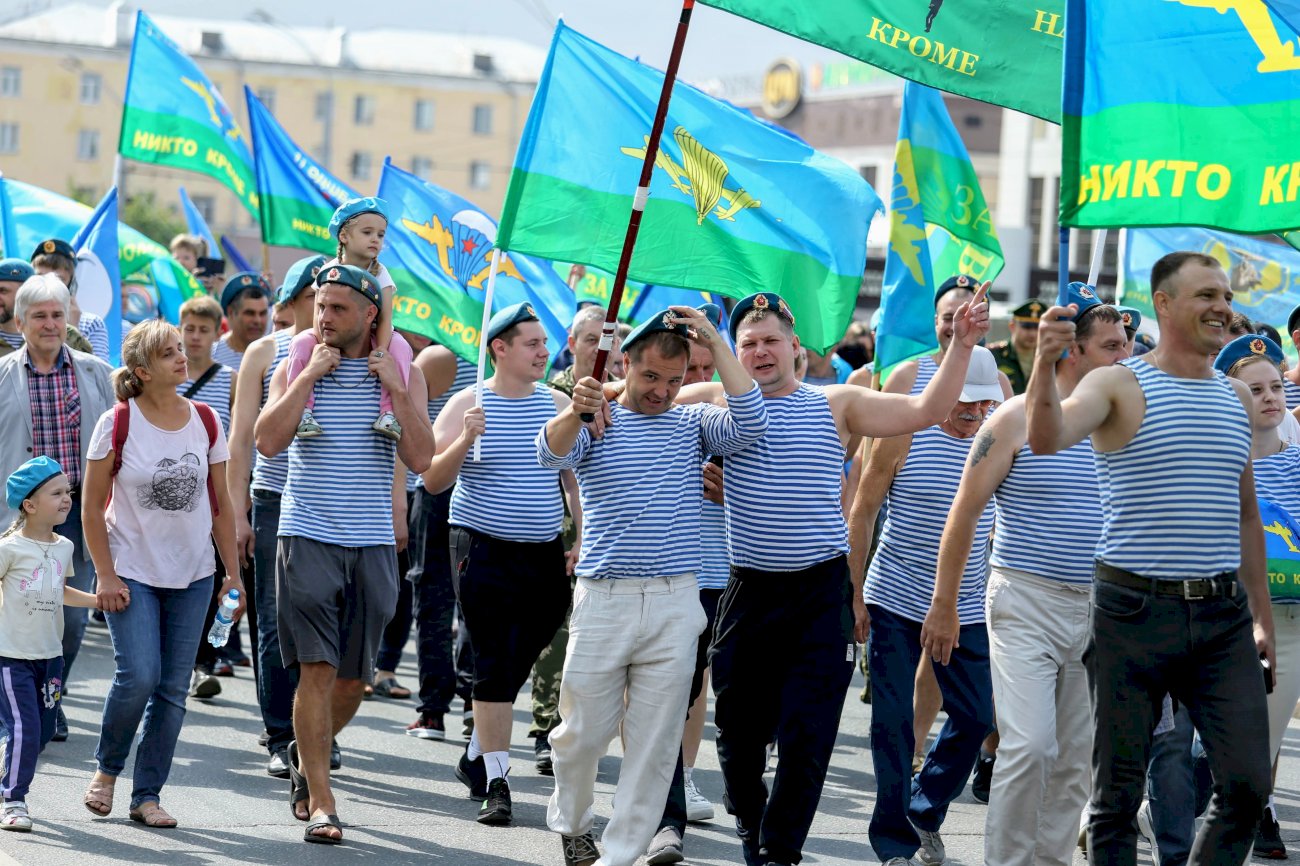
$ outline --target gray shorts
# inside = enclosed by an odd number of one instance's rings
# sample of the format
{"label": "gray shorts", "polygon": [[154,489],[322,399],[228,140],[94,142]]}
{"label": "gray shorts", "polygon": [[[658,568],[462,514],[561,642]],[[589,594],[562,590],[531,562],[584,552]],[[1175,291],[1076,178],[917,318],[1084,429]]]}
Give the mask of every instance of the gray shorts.
{"label": "gray shorts", "polygon": [[279,537],[276,561],[277,621],[283,663],[286,668],[301,663],[325,662],[336,668],[338,678],[371,680],[383,631],[395,612],[399,589],[395,546],[389,545],[352,548],[323,543],[306,537],[286,536]]}

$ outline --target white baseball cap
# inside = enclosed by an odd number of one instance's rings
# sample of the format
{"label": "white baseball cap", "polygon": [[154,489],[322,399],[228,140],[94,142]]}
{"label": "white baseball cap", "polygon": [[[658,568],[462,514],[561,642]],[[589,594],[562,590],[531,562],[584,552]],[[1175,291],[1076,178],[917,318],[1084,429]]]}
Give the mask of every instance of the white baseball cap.
{"label": "white baseball cap", "polygon": [[989,350],[981,346],[975,346],[972,350],[963,388],[959,400],[963,402],[1003,401],[1004,396],[995,359]]}

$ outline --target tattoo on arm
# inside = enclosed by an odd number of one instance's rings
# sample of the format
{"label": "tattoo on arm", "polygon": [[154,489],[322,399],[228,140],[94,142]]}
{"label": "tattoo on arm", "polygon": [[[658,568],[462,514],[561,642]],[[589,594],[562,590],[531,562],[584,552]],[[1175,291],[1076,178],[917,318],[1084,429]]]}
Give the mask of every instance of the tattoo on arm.
{"label": "tattoo on arm", "polygon": [[971,465],[975,466],[988,454],[996,439],[989,430],[984,430],[979,432],[973,445],[973,456]]}

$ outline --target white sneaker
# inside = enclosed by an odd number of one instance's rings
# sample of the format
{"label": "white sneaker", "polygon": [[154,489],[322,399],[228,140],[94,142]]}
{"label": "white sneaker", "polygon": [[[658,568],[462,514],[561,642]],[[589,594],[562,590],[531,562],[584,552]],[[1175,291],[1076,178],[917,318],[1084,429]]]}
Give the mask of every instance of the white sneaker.
{"label": "white sneaker", "polygon": [[914,866],[913,860],[901,857],[895,857],[887,860],[881,866]]}
{"label": "white sneaker", "polygon": [[946,850],[939,832],[932,832],[923,830],[912,825],[920,840],[920,847],[916,856],[923,866],[940,866],[946,861]]}
{"label": "white sneaker", "polygon": [[1151,809],[1149,800],[1144,799],[1137,813],[1138,830],[1149,846],[1152,861],[1156,864],[1160,862],[1157,842],[1152,820]]}
{"label": "white sneaker", "polygon": [[711,821],[715,816],[715,807],[699,790],[693,781],[691,774],[691,768],[685,768],[685,794],[687,817],[688,821],[694,822]]}
{"label": "white sneaker", "polygon": [[6,801],[3,808],[3,812],[0,816],[0,829],[8,831],[29,832],[32,828],[32,823],[25,801]]}

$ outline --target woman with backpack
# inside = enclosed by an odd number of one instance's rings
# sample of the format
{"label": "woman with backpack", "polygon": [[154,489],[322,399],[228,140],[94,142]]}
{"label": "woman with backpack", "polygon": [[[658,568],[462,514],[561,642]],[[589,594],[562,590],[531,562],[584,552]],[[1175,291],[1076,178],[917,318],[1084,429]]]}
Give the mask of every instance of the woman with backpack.
{"label": "woman with backpack", "polygon": [[187,363],[180,333],[175,327],[157,320],[136,325],[122,343],[123,368],[113,373],[117,405],[98,420],[89,448],[83,491],[86,542],[97,571],[97,601],[107,617],[117,669],[106,699],[96,756],[97,770],[83,801],[99,817],[111,813],[116,782],[143,718],[143,729],[136,755],[128,817],[151,828],[176,827],[176,822],[159,804],[185,713],[186,697],[211,593],[215,565],[212,538],[223,561],[232,565],[221,590],[239,589],[241,614],[243,587],[238,575],[233,514],[224,478],[228,453],[225,435],[213,409],[177,394],[177,386],[187,380]]}

